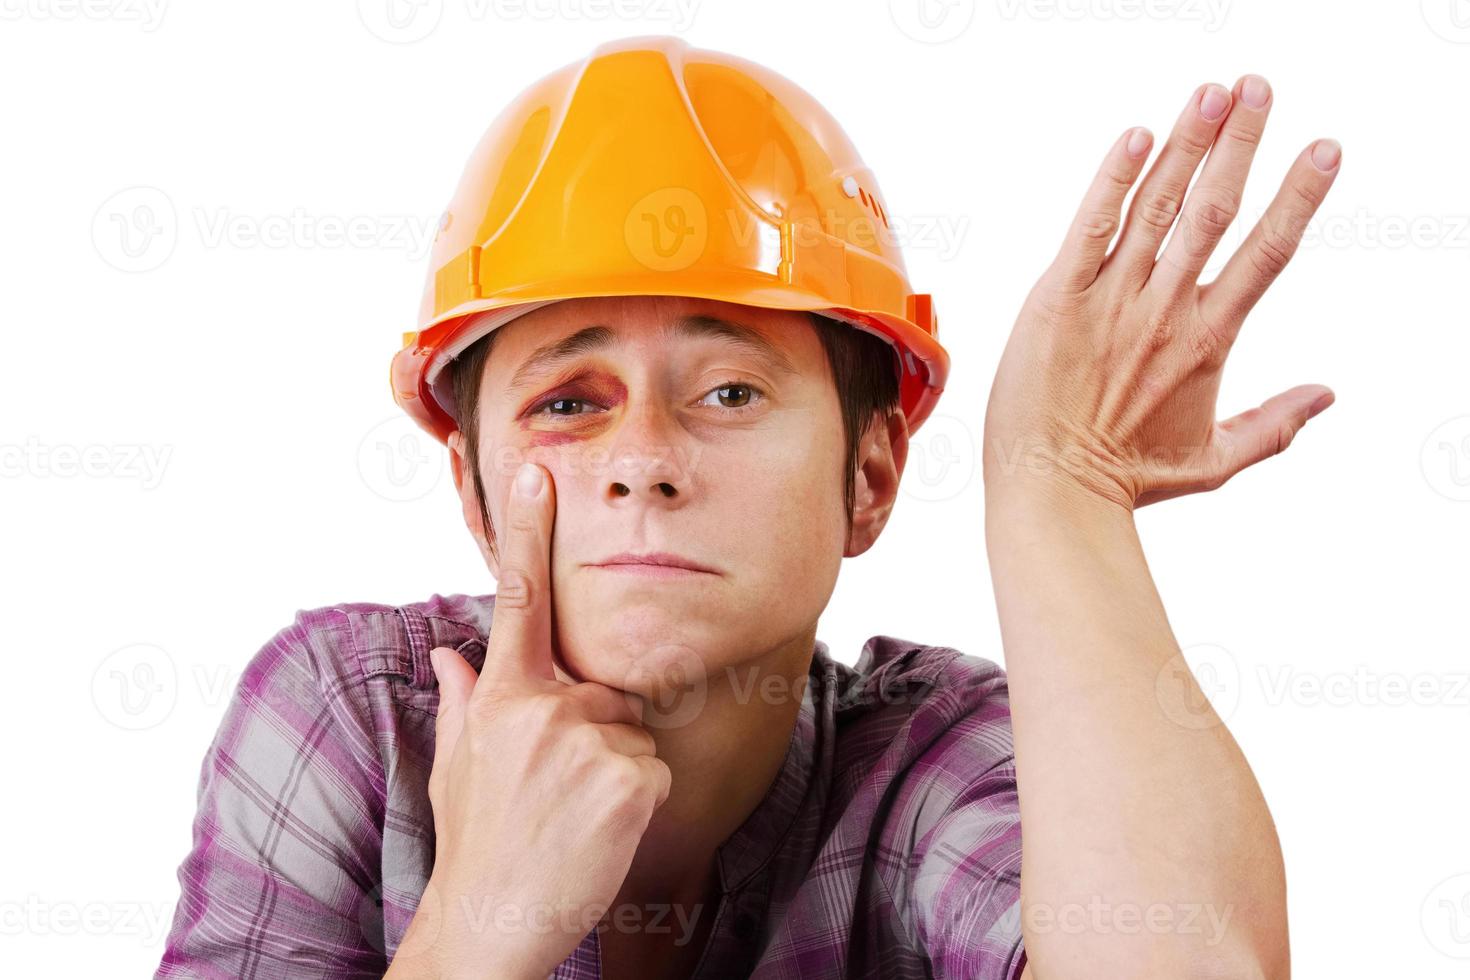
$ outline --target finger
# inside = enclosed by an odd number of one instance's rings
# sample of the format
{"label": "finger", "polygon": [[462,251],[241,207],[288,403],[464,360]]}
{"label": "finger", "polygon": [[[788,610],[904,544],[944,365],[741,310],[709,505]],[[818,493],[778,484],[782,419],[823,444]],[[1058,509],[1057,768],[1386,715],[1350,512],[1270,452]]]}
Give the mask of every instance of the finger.
{"label": "finger", "polygon": [[506,523],[499,543],[499,573],[484,664],[474,694],[475,698],[531,678],[556,681],[551,650],[550,546],[555,508],[553,484],[549,474],[539,465],[527,462],[517,472],[507,504]]}
{"label": "finger", "polygon": [[1258,75],[1247,75],[1238,81],[1233,94],[1232,107],[1210,151],[1198,180],[1189,192],[1179,221],[1150,277],[1162,290],[1175,295],[1194,287],[1209,258],[1239,211],[1243,188],[1271,108],[1271,90],[1266,80]]}
{"label": "finger", "polygon": [[571,686],[565,693],[580,706],[584,718],[594,723],[623,723],[642,726],[642,698],[637,695],[595,682],[583,682]]}
{"label": "finger", "polygon": [[439,647],[431,651],[431,661],[438,684],[439,697],[436,715],[434,764],[431,770],[430,783],[437,785],[441,783],[464,724],[465,708],[476,682],[476,673],[460,654],[452,648]]}
{"label": "finger", "polygon": [[1221,477],[1227,478],[1250,466],[1285,450],[1306,422],[1329,406],[1336,399],[1331,389],[1321,385],[1300,385],[1269,399],[1258,407],[1247,410],[1220,423],[1224,472]]}
{"label": "finger", "polygon": [[1339,172],[1341,153],[1336,140],[1324,139],[1313,143],[1299,155],[1265,213],[1242,245],[1232,256],[1216,279],[1202,288],[1199,310],[1206,322],[1233,324],[1236,330],[1251,309],[1292,258],[1305,230]]}
{"label": "finger", "polygon": [[596,725],[596,729],[610,750],[629,757],[650,756],[656,754],[656,744],[652,735],[645,728],[635,724],[616,723]]}
{"label": "finger", "polygon": [[1230,107],[1231,95],[1223,86],[1211,83],[1197,89],[1177,121],[1166,144],[1133,198],[1119,244],[1108,264],[1117,264],[1130,280],[1141,284],[1147,279],[1157,258],[1159,247],[1178,215],[1185,190],[1214,138]]}
{"label": "finger", "polygon": [[661,807],[668,797],[671,784],[671,772],[668,766],[663,760],[651,755],[632,756],[634,762],[643,770],[646,778],[655,789],[656,797],[654,808]]}
{"label": "finger", "polygon": [[1153,140],[1152,135],[1145,127],[1135,127],[1120,136],[1105,158],[1075,215],[1061,249],[1052,264],[1051,272],[1058,287],[1079,293],[1093,283],[1119,226],[1122,204],[1142,169]]}

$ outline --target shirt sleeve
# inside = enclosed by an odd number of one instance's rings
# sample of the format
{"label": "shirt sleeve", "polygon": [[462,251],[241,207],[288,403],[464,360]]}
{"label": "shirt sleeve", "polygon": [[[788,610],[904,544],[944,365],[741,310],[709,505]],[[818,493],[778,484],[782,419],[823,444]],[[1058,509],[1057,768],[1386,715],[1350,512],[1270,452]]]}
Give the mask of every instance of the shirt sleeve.
{"label": "shirt sleeve", "polygon": [[178,870],[181,892],[156,978],[259,980],[293,977],[381,977],[386,970],[377,893],[382,840],[383,780],[369,720],[354,702],[363,678],[340,653],[336,630],[302,612],[249,660],[201,766],[191,847]]}

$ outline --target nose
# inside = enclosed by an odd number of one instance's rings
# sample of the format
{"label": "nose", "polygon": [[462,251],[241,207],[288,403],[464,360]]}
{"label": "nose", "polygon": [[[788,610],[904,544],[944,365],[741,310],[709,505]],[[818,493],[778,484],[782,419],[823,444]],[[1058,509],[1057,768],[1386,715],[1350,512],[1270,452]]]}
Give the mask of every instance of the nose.
{"label": "nose", "polygon": [[680,438],[681,429],[661,406],[646,404],[628,415],[619,429],[616,441],[612,448],[605,492],[606,499],[613,504],[638,500],[648,504],[665,507],[681,506],[688,498],[693,486],[693,476],[687,465],[688,455]]}

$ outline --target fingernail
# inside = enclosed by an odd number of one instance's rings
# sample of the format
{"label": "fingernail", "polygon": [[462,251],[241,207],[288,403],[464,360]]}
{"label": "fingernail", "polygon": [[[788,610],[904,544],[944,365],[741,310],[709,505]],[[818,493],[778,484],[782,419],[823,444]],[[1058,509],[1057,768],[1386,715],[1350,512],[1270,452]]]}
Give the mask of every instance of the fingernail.
{"label": "fingernail", "polygon": [[1340,160],[1341,152],[1340,144],[1336,140],[1330,139],[1323,139],[1316,142],[1311,155],[1313,164],[1320,170],[1324,172],[1329,172],[1337,166]]}
{"label": "fingernail", "polygon": [[432,648],[429,655],[431,662],[431,666],[434,672],[436,680],[438,679],[440,670],[439,657],[440,656],[438,648]]}
{"label": "fingernail", "polygon": [[1222,87],[1216,84],[1211,84],[1206,90],[1201,100],[1200,109],[1201,116],[1208,121],[1215,121],[1223,115],[1230,102],[1229,93]]}
{"label": "fingernail", "polygon": [[1335,394],[1331,392],[1326,392],[1313,401],[1309,407],[1307,417],[1309,419],[1315,416],[1325,409],[1335,401]]}
{"label": "fingernail", "polygon": [[1148,128],[1138,127],[1132,130],[1126,145],[1126,151],[1130,157],[1137,158],[1144,155],[1151,143],[1152,136]]}
{"label": "fingernail", "polygon": [[536,464],[529,462],[524,462],[518,470],[515,482],[516,489],[523,497],[534,498],[539,494],[543,481],[540,469]]}
{"label": "fingernail", "polygon": [[1269,98],[1270,88],[1266,80],[1258,75],[1247,75],[1241,89],[1241,99],[1250,108],[1259,108],[1265,105]]}

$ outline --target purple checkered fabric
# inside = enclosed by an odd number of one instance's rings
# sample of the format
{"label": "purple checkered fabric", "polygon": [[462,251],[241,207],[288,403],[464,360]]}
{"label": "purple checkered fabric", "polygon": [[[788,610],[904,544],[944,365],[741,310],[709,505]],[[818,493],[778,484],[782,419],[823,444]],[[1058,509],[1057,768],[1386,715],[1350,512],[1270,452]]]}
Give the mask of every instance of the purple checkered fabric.
{"label": "purple checkered fabric", "polygon": [[[817,640],[802,705],[782,768],[759,806],[718,851],[722,892],[696,978],[1018,978],[1024,965],[1019,898],[1021,839],[1006,680],[998,665],[956,651],[877,635],[867,641],[855,668],[835,661]],[[435,833],[426,787],[433,756],[437,689],[428,655],[433,646],[455,647],[477,671],[482,665],[495,596],[436,596],[404,607],[350,603],[301,612],[249,661],[202,763],[191,847],[178,870],[181,893],[156,978],[255,980],[315,977],[382,977],[409,923],[433,865]],[[594,927],[552,976],[558,980],[600,978],[599,932]]]}

